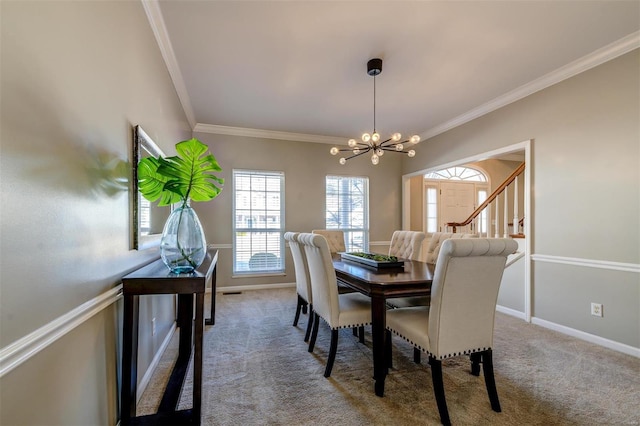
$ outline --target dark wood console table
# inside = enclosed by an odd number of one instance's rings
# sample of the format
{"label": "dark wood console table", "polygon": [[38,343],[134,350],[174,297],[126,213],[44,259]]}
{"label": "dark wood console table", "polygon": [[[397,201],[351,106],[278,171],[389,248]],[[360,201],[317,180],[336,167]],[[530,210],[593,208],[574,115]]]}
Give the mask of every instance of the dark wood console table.
{"label": "dark wood console table", "polygon": [[[203,263],[195,272],[187,274],[172,274],[160,259],[131,273],[122,278],[124,301],[122,385],[121,393],[121,425],[169,425],[200,424],[201,412],[202,367],[203,363],[202,353],[204,321],[204,298],[207,282],[211,280],[211,317],[205,322],[209,325],[214,323],[215,305],[217,250],[209,249]],[[180,329],[179,340],[179,353],[157,413],[136,418],[137,392],[137,380],[139,295],[178,294],[177,325]],[[192,347],[194,348],[193,388],[193,403],[191,409],[177,410],[180,395],[190,360]],[[195,299],[195,323],[192,319]]]}

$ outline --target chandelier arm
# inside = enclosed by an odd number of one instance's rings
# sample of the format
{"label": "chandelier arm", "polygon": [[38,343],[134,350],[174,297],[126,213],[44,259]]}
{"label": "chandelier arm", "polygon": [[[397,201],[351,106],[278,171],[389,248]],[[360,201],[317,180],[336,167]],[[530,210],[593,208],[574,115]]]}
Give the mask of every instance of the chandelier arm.
{"label": "chandelier arm", "polygon": [[399,151],[394,148],[390,147],[389,147],[382,147],[383,150],[386,151],[401,153],[407,153],[410,152],[405,150]]}
{"label": "chandelier arm", "polygon": [[348,160],[362,155],[370,151],[371,149],[372,148],[368,148],[363,151],[357,154],[355,154],[349,157],[345,158],[345,160]]}

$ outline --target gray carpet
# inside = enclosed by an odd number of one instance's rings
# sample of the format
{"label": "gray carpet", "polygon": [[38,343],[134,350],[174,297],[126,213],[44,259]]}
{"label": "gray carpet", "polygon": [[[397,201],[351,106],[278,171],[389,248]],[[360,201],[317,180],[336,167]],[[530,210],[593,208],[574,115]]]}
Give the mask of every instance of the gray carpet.
{"label": "gray carpet", "polygon": [[[371,337],[367,329],[365,345],[360,344],[349,329],[340,333],[338,351],[331,378],[326,380],[323,375],[329,347],[330,333],[326,324],[321,324],[314,353],[309,353],[303,340],[307,316],[302,314],[297,328],[292,326],[296,298],[294,289],[278,289],[217,296],[216,326],[205,328],[204,346],[203,425],[438,425],[439,421],[428,364],[413,364],[412,347],[397,337],[394,338],[394,367],[387,378],[384,398],[376,397],[373,391]],[[639,359],[545,329],[502,314],[497,314],[494,344],[494,361],[497,387],[503,413],[494,413],[490,407],[483,378],[470,375],[468,357],[461,357],[445,361],[443,367],[445,390],[452,424],[464,425],[640,425],[640,363]],[[138,406],[138,415],[154,413],[178,349],[175,335]],[[191,381],[187,382],[182,396],[181,409],[191,406]]]}

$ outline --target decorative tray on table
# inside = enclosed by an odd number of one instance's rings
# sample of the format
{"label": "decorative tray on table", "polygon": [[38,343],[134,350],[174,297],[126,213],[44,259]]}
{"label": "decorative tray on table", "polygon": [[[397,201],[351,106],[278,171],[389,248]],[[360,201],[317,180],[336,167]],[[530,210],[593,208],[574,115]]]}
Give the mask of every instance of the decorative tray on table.
{"label": "decorative tray on table", "polygon": [[404,261],[394,256],[390,256],[372,253],[356,252],[345,253],[341,253],[341,259],[360,263],[369,266],[376,268],[398,268],[404,266]]}

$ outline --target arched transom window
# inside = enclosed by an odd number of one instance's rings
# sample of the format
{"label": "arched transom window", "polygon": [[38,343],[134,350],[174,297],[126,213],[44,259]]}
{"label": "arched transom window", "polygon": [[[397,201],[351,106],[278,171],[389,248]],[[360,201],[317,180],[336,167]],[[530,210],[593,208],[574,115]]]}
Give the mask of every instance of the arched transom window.
{"label": "arched transom window", "polygon": [[467,167],[449,167],[451,168],[432,172],[425,174],[424,179],[431,179],[456,180],[466,181],[485,182],[487,181],[485,174],[475,169]]}

